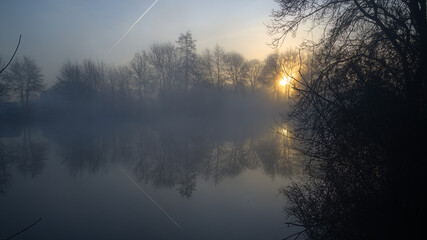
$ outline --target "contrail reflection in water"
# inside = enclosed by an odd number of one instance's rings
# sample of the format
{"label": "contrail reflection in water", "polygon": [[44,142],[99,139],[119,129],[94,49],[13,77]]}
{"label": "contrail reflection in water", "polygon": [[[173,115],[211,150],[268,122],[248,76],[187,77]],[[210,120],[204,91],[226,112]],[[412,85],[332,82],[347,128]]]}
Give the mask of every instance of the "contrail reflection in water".
{"label": "contrail reflection in water", "polygon": [[178,228],[181,228],[181,226],[165,211],[155,200],[150,197],[136,181],[123,169],[120,170],[133,182],[147,197],[148,198],[165,214]]}

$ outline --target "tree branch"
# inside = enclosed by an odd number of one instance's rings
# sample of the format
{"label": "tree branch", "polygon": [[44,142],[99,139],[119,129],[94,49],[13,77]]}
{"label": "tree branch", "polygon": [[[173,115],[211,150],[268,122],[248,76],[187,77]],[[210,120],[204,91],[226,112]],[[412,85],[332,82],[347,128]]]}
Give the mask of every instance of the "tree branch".
{"label": "tree branch", "polygon": [[20,234],[24,232],[35,225],[36,224],[42,220],[41,216],[40,218],[33,223],[31,225],[20,231],[5,239],[7,240],[12,239],[14,237],[15,237]]}
{"label": "tree branch", "polygon": [[13,59],[20,45],[21,40],[21,36],[20,34],[17,46],[12,56],[9,61],[5,66],[6,67],[4,67],[0,70],[0,74],[7,68]]}

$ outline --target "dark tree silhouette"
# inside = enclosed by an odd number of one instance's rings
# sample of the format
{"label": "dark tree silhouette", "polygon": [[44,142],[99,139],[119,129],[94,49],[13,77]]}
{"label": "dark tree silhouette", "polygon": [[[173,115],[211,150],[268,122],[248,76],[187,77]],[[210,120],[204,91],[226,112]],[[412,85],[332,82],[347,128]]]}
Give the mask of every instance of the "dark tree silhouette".
{"label": "dark tree silhouette", "polygon": [[16,93],[20,101],[23,108],[28,109],[30,98],[37,95],[44,89],[43,80],[40,67],[36,64],[35,60],[24,56],[23,60],[17,59],[11,64],[4,77],[10,86],[12,91]]}
{"label": "dark tree silhouette", "polygon": [[137,53],[136,53],[130,64],[135,76],[135,80],[137,92],[139,99],[140,100],[147,97],[150,83],[149,74],[150,76],[150,66],[147,52],[146,51],[142,51]]}
{"label": "dark tree silhouette", "polygon": [[287,212],[297,220],[294,224],[305,227],[304,233],[311,239],[377,239],[391,237],[407,238],[411,236],[420,236],[422,227],[418,219],[425,214],[426,167],[423,149],[426,143],[427,52],[426,1],[380,1],[362,0],[340,1],[299,1],[277,0],[280,9],[272,12],[271,34],[277,34],[273,44],[278,46],[289,33],[295,33],[302,22],[311,21],[314,27],[322,27],[324,34],[320,41],[310,49],[314,53],[309,71],[298,71],[298,76],[293,79],[299,84],[295,89],[298,94],[294,108],[290,115],[294,128],[294,135],[305,147],[301,149],[311,161],[310,179],[306,183],[281,189],[291,204]]}
{"label": "dark tree silhouette", "polygon": [[223,87],[224,83],[224,76],[223,78],[224,72],[223,74],[224,70],[224,56],[225,52],[223,48],[218,45],[217,44],[214,48],[213,53],[213,59],[215,71],[216,85],[218,89],[221,89]]}
{"label": "dark tree silhouette", "polygon": [[240,54],[236,52],[230,52],[224,54],[223,62],[224,62],[225,69],[228,79],[235,90],[239,89],[240,88],[245,85],[245,78],[246,70],[245,61],[244,57]]}
{"label": "dark tree silhouette", "polygon": [[[9,85],[5,80],[1,74],[0,77],[0,100],[2,100],[6,97],[8,96],[10,89]],[[3,68],[3,65],[1,57],[0,58],[0,68]]]}
{"label": "dark tree silhouette", "polygon": [[245,64],[245,68],[247,69],[246,78],[252,93],[254,93],[257,89],[261,87],[261,82],[263,63],[256,59],[252,59],[254,60],[247,61]]}
{"label": "dark tree silhouette", "polygon": [[181,67],[183,74],[184,88],[184,90],[186,93],[193,78],[195,71],[197,57],[196,53],[196,49],[195,40],[193,40],[192,35],[189,31],[184,34],[180,34],[180,35],[177,42],[178,43],[178,47],[181,57]]}

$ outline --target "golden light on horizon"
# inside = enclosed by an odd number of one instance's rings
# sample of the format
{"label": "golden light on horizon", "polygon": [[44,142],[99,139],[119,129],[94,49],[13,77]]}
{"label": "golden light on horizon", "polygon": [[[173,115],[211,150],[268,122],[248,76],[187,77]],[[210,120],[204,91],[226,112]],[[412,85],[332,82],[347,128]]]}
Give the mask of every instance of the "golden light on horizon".
{"label": "golden light on horizon", "polygon": [[285,76],[280,80],[279,84],[282,86],[285,86],[289,84],[290,84],[290,77]]}

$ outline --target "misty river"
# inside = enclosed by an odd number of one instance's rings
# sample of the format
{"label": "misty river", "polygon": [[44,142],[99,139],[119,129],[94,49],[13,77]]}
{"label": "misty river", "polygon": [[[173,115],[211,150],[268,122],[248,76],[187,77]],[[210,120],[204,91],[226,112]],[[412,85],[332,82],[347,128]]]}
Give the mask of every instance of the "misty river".
{"label": "misty river", "polygon": [[269,118],[250,121],[237,119],[193,121],[184,117],[178,117],[173,119],[157,120],[152,122],[88,123],[66,123],[22,125],[18,124],[5,127],[0,135],[0,239],[5,238],[23,229],[38,219],[43,219],[27,231],[19,235],[20,239],[281,239],[293,231],[285,225],[286,217],[283,210],[285,202],[278,189],[289,183],[291,178],[300,176],[302,171],[295,153],[290,150],[290,139],[284,126],[280,126]]}

